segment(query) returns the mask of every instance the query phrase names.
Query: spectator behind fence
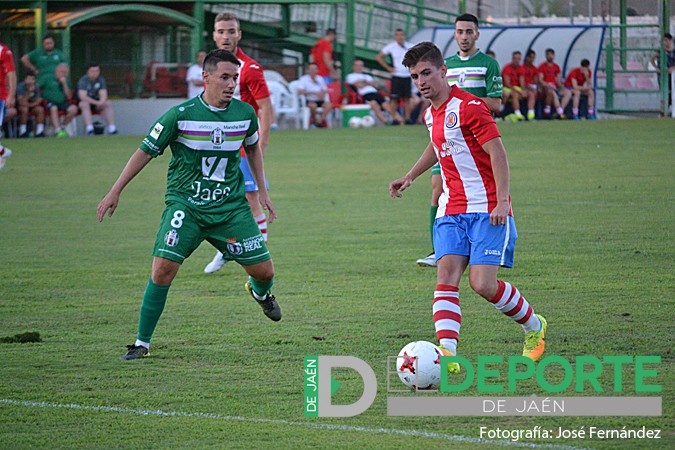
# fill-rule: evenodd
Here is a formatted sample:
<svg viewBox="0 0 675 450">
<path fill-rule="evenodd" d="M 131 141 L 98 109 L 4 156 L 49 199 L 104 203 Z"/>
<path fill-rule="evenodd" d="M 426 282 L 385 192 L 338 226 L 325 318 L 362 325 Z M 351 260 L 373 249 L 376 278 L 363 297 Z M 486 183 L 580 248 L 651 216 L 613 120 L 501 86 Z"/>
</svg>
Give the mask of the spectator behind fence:
<svg viewBox="0 0 675 450">
<path fill-rule="evenodd" d="M 561 107 L 558 94 L 563 87 L 561 74 L 563 74 L 558 64 L 554 62 L 555 56 L 555 52 L 551 47 L 545 50 L 546 61 L 538 67 L 539 73 L 539 83 L 542 88 L 545 97 L 544 116 L 548 118 L 551 116 L 551 106 L 553 105 L 556 109 L 557 116 L 560 117 L 564 114 Z"/>
<path fill-rule="evenodd" d="M 572 106 L 573 120 L 579 120 L 579 109 L 580 99 L 582 95 L 586 95 L 588 99 L 588 112 L 586 118 L 590 120 L 595 120 L 594 103 L 593 77 L 590 67 L 590 61 L 587 59 L 582 59 L 581 66 L 573 69 L 569 72 L 564 82 L 565 90 L 561 104 L 562 109 L 565 109 L 572 97 Z"/>
<path fill-rule="evenodd" d="M 12 50 L 0 41 L 0 128 L 4 119 L 5 109 L 14 107 L 16 87 L 16 75 Z M 10 149 L 5 147 L 0 142 L 0 170 L 5 164 L 5 158 L 9 157 L 12 153 Z"/>
<path fill-rule="evenodd" d="M 669 106 L 672 105 L 672 94 L 671 90 L 672 82 L 672 75 L 675 70 L 675 44 L 672 35 L 669 33 L 665 33 L 663 37 L 663 44 L 666 60 L 666 67 L 668 71 L 668 88 L 669 92 L 668 97 L 668 102 Z M 656 72 L 660 74 L 660 50 L 656 50 L 653 54 L 650 60 L 651 65 L 655 68 Z M 659 76 L 657 79 L 660 87 L 661 81 L 661 77 Z"/>
<path fill-rule="evenodd" d="M 404 29 L 396 29 L 394 34 L 395 38 L 394 42 L 387 44 L 378 54 L 376 58 L 377 62 L 386 70 L 391 73 L 390 113 L 394 121 L 392 124 L 403 124 L 410 121 L 410 116 L 413 108 L 412 99 L 412 83 L 409 71 L 402 64 L 403 59 L 407 50 L 413 46 L 410 42 L 406 41 L 406 35 Z M 400 100 L 404 100 L 404 113 L 405 117 L 404 121 L 398 120 L 400 116 L 397 112 Z M 385 61 L 385 56 L 391 57 L 391 65 Z"/>
<path fill-rule="evenodd" d="M 55 70 L 55 76 L 50 78 L 44 77 L 43 95 L 46 102 L 49 115 L 57 138 L 69 137 L 65 129 L 78 113 L 78 107 L 68 101 L 74 96 L 68 79 L 69 71 L 69 66 L 65 63 L 59 63 Z M 64 113 L 63 121 L 60 117 L 59 112 Z"/>
<path fill-rule="evenodd" d="M 299 78 L 297 94 L 304 95 L 306 99 L 306 103 L 310 110 L 310 118 L 312 125 L 318 128 L 327 128 L 326 118 L 333 108 L 328 94 L 328 89 L 323 77 L 318 75 L 318 67 L 316 63 L 309 63 L 306 74 Z M 321 114 L 317 113 L 319 108 L 322 108 Z"/>
<path fill-rule="evenodd" d="M 108 134 L 117 134 L 112 103 L 108 99 L 108 94 L 105 80 L 101 73 L 100 67 L 98 63 L 90 63 L 85 74 L 77 83 L 77 98 L 88 136 L 94 135 L 94 129 L 92 117 L 92 113 L 99 113 L 104 117 L 108 126 Z"/>
<path fill-rule="evenodd" d="M 187 71 L 186 77 L 186 81 L 188 88 L 188 98 L 193 98 L 201 94 L 203 90 L 203 80 L 202 75 L 203 67 L 203 63 L 207 53 L 203 50 L 199 50 L 196 55 L 196 63 L 190 66 Z"/>
<path fill-rule="evenodd" d="M 30 115 L 34 115 L 34 123 L 33 130 L 36 137 L 44 137 L 44 130 L 45 110 L 43 104 L 42 92 L 36 81 L 35 73 L 29 72 L 18 86 L 16 94 L 20 120 L 19 129 L 19 138 L 26 138 L 30 136 L 27 128 L 28 120 Z"/>
<path fill-rule="evenodd" d="M 388 122 L 383 114 L 382 107 L 389 109 L 389 102 L 382 96 L 378 90 L 378 85 L 375 80 L 371 75 L 363 73 L 364 63 L 362 59 L 356 59 L 353 63 L 352 68 L 353 72 L 348 74 L 345 81 L 357 91 L 365 103 L 369 104 L 376 116 L 384 125 Z"/>
<path fill-rule="evenodd" d="M 327 85 L 333 82 L 338 76 L 334 63 L 333 44 L 336 38 L 336 30 L 332 28 L 327 29 L 323 38 L 319 39 L 311 49 L 311 54 L 314 62 L 318 67 L 318 73 L 324 80 Z"/>
<path fill-rule="evenodd" d="M 57 66 L 62 63 L 69 63 L 66 55 L 59 49 L 55 48 L 55 41 L 53 35 L 47 33 L 42 41 L 42 48 L 37 48 L 25 55 L 21 56 L 21 61 L 25 67 L 36 74 L 38 84 L 44 89 L 49 80 L 53 80 L 55 76 Z"/>
</svg>

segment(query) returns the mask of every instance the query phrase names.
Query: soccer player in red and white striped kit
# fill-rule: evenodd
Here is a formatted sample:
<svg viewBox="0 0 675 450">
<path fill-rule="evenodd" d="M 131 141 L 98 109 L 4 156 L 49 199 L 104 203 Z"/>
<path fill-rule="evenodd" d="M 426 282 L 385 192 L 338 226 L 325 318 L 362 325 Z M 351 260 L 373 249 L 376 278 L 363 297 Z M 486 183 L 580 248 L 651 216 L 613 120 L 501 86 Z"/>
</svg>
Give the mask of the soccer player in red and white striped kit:
<svg viewBox="0 0 675 450">
<path fill-rule="evenodd" d="M 434 295 L 433 314 L 437 337 L 444 355 L 456 356 L 461 322 L 461 313 L 458 287 L 462 275 L 469 265 L 469 282 L 472 289 L 503 313 L 522 326 L 526 334 L 523 355 L 537 361 L 543 353 L 547 322 L 541 315 L 535 314 L 532 307 L 515 286 L 497 278 L 499 267 L 512 267 L 517 236 L 509 194 L 509 168 L 506 153 L 496 124 L 483 100 L 454 86 L 449 86 L 446 80 L 446 66 L 440 50 L 432 42 L 421 42 L 407 51 L 403 63 L 410 71 L 413 81 L 423 96 L 431 101 L 431 105 L 425 112 L 425 121 L 431 140 L 419 159 L 405 176 L 394 181 L 388 186 L 392 197 L 401 197 L 401 192 L 410 186 L 415 179 L 439 161 L 442 169 L 443 190 L 434 226 L 434 244 L 437 261 L 437 285 Z M 449 372 L 459 372 L 459 364 L 450 364 Z"/>
</svg>

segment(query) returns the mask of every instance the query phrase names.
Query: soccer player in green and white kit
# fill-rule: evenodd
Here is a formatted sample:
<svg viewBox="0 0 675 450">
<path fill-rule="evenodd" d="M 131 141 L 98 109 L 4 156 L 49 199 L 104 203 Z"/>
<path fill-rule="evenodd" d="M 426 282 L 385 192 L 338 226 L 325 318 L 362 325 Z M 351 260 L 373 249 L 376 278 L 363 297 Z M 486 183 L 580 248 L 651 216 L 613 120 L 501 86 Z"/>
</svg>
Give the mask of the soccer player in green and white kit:
<svg viewBox="0 0 675 450">
<path fill-rule="evenodd" d="M 445 63 L 447 67 L 447 79 L 449 86 L 456 85 L 463 90 L 475 95 L 485 101 L 491 111 L 496 113 L 500 112 L 502 92 L 502 79 L 499 65 L 496 60 L 479 50 L 476 45 L 479 35 L 477 17 L 471 14 L 462 14 L 455 19 L 455 27 L 454 36 L 457 42 L 459 49 L 458 53 L 446 59 Z M 432 195 L 430 211 L 430 226 L 433 246 L 433 227 L 438 207 L 438 201 L 442 191 L 441 166 L 437 163 L 431 168 L 432 180 Z M 417 260 L 419 266 L 436 267 L 435 251 L 432 251 L 428 256 Z"/>
<path fill-rule="evenodd" d="M 239 168 L 240 148 L 243 143 L 252 173 L 259 187 L 260 204 L 269 212 L 270 223 L 277 217 L 265 187 L 262 153 L 259 146 L 258 123 L 255 112 L 250 105 L 233 98 L 240 62 L 231 52 L 218 49 L 210 52 L 205 58 L 203 69 L 204 93 L 172 108 L 159 119 L 130 159 L 110 191 L 98 205 L 97 216 L 101 222 L 107 212 L 110 217 L 117 207 L 122 190 L 153 158 L 162 154 L 170 146 L 173 156 L 168 169 L 165 205 L 153 251 L 152 275 L 147 285 L 141 308 L 137 340 L 120 359 L 129 360 L 148 356 L 151 338 L 165 304 L 169 288 L 183 261 L 205 240 L 240 264 L 250 276 L 245 288 L 260 305 L 268 318 L 277 321 L 281 319 L 281 310 L 275 298 L 270 292 L 274 279 L 274 269 L 272 260 L 245 196 L 243 176 Z"/>
</svg>

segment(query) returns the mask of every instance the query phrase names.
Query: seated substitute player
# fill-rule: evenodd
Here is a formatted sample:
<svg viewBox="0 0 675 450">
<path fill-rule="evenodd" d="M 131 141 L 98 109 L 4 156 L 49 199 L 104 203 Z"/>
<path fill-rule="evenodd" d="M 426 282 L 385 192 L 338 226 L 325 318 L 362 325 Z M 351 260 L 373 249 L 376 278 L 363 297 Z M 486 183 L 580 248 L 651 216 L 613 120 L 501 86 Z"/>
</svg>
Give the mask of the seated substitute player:
<svg viewBox="0 0 675 450">
<path fill-rule="evenodd" d="M 94 130 L 92 113 L 97 112 L 101 114 L 105 119 L 108 126 L 108 134 L 117 134 L 112 103 L 108 99 L 108 93 L 105 80 L 101 74 L 101 70 L 98 63 L 91 63 L 88 67 L 85 75 L 80 78 L 77 84 L 77 98 L 88 136 L 94 136 Z"/>
<path fill-rule="evenodd" d="M 523 96 L 527 101 L 527 118 L 529 122 L 535 120 L 535 105 L 538 93 L 538 69 L 534 64 L 536 56 L 535 51 L 531 49 L 526 52 L 525 63 L 519 67 L 519 84 L 521 87 Z"/>
<path fill-rule="evenodd" d="M 562 72 L 558 64 L 554 62 L 555 56 L 555 50 L 549 47 L 545 52 L 546 61 L 541 64 L 538 68 L 539 74 L 539 82 L 542 87 L 545 97 L 544 116 L 550 119 L 552 106 L 555 107 L 555 111 L 558 119 L 563 114 L 563 110 L 560 105 L 559 92 L 563 86 L 561 76 Z"/>
<path fill-rule="evenodd" d="M 514 122 L 525 119 L 524 118 L 520 109 L 520 101 L 522 98 L 522 89 L 520 85 L 520 70 L 522 54 L 519 50 L 512 53 L 512 61 L 502 69 L 503 95 L 503 104 L 504 108 L 510 101 L 514 112 L 502 118 Z"/>
<path fill-rule="evenodd" d="M 564 110 L 567 106 L 571 98 L 573 106 L 572 105 L 573 120 L 579 120 L 579 109 L 580 99 L 582 95 L 586 95 L 588 99 L 588 112 L 587 119 L 592 120 L 596 120 L 594 109 L 594 99 L 593 76 L 590 67 L 590 61 L 587 59 L 582 59 L 580 67 L 576 67 L 570 71 L 565 79 L 564 84 L 565 91 L 561 103 L 561 108 Z"/>
<path fill-rule="evenodd" d="M 35 116 L 35 137 L 44 137 L 44 127 L 45 113 L 41 91 L 39 86 L 36 81 L 36 77 L 34 73 L 27 73 L 23 82 L 19 83 L 17 88 L 16 99 L 20 116 L 19 137 L 24 138 L 29 137 L 27 125 L 30 113 Z"/>
<path fill-rule="evenodd" d="M 122 190 L 153 158 L 161 155 L 169 145 L 173 156 L 168 172 L 165 206 L 154 247 L 152 274 L 145 291 L 141 308 L 137 340 L 120 359 L 127 360 L 137 359 L 148 355 L 151 338 L 164 307 L 170 286 L 184 260 L 205 240 L 240 264 L 250 276 L 245 288 L 258 303 L 267 317 L 275 321 L 281 320 L 281 310 L 275 298 L 270 292 L 274 279 L 273 262 L 245 197 L 243 176 L 239 168 L 239 149 L 243 143 L 253 175 L 260 186 L 259 196 L 262 206 L 269 211 L 271 222 L 277 216 L 263 183 L 263 158 L 258 142 L 258 122 L 252 106 L 233 98 L 240 62 L 233 54 L 225 50 L 218 49 L 210 52 L 205 59 L 203 76 L 205 89 L 204 93 L 172 108 L 159 119 L 133 155 L 110 191 L 98 205 L 97 216 L 101 222 L 107 212 L 110 217 L 117 208 Z"/>
<path fill-rule="evenodd" d="M 415 179 L 439 161 L 442 169 L 443 190 L 434 227 L 434 245 L 437 258 L 437 286 L 434 294 L 433 315 L 437 336 L 444 355 L 453 356 L 456 352 L 461 321 L 458 286 L 463 273 L 469 265 L 469 281 L 471 288 L 510 318 L 523 326 L 526 336 L 522 355 L 537 361 L 543 353 L 547 323 L 542 316 L 535 314 L 532 307 L 512 284 L 497 279 L 499 266 L 512 267 L 517 234 L 510 204 L 508 160 L 499 132 L 485 101 L 446 82 L 447 69 L 440 50 L 432 42 L 423 42 L 408 50 L 403 63 L 410 71 L 413 81 L 423 95 L 431 101 L 431 105 L 424 113 L 431 141 L 408 173 L 389 184 L 391 197 L 401 197 L 401 192 L 410 186 Z M 448 368 L 450 372 L 459 372 L 459 364 L 451 363 Z"/>
</svg>

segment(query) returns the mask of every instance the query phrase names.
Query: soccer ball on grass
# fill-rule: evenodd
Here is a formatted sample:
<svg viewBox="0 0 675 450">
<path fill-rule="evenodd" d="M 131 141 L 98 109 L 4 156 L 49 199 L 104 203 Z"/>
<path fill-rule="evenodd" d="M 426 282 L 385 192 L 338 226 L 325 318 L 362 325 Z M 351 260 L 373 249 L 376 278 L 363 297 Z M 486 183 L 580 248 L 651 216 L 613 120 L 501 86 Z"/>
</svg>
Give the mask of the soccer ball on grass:
<svg viewBox="0 0 675 450">
<path fill-rule="evenodd" d="M 437 389 L 440 384 L 440 359 L 442 355 L 441 351 L 437 346 L 430 342 L 424 341 L 416 341 L 408 344 L 399 352 L 396 362 L 396 367 L 399 377 L 403 383 L 411 389 L 422 390 L 428 390 Z"/>
<path fill-rule="evenodd" d="M 350 118 L 348 122 L 350 128 L 357 128 L 361 127 L 362 123 L 362 118 L 357 116 L 354 116 Z"/>
<path fill-rule="evenodd" d="M 375 125 L 375 121 L 373 117 L 371 115 L 367 115 L 361 119 L 361 126 L 364 128 L 370 128 L 374 126 Z"/>
</svg>

